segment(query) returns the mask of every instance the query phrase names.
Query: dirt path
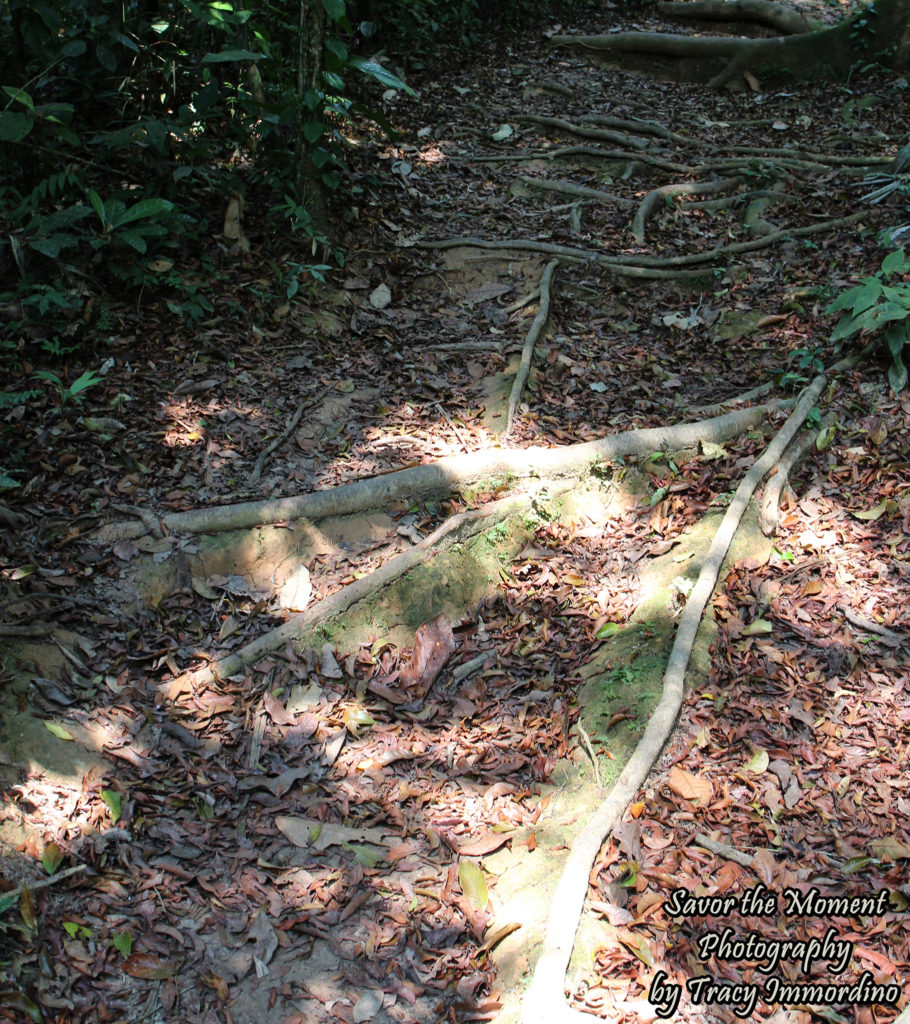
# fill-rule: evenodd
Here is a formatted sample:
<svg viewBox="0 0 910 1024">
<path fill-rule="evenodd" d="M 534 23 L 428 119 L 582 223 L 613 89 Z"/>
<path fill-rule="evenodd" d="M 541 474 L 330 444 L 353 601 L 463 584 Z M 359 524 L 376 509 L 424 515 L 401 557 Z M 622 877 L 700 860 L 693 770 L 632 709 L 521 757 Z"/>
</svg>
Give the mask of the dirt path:
<svg viewBox="0 0 910 1024">
<path fill-rule="evenodd" d="M 730 495 L 788 414 L 771 407 L 704 443 L 660 444 L 577 467 L 523 472 L 524 448 L 552 449 L 717 416 L 722 402 L 793 398 L 815 373 L 837 360 L 824 307 L 839 290 L 880 266 L 875 236 L 896 211 L 862 202 L 863 181 L 902 141 L 900 85 L 870 74 L 838 89 L 718 92 L 599 70 L 534 38 L 426 78 L 417 101 L 385 97 L 402 139 L 370 143 L 382 174 L 364 171 L 361 198 L 346 214 L 355 252 L 326 288 L 271 309 L 257 299 L 257 235 L 250 257 L 219 251 L 226 297 L 215 318 L 190 336 L 148 311 L 112 309 L 114 365 L 94 407 L 62 407 L 20 427 L 36 473 L 9 509 L 25 519 L 3 535 L 0 855 L 0 1020 L 248 1022 L 517 1020 L 569 848 L 634 749 L 657 702 L 675 630 Z M 695 975 L 760 988 L 753 958 L 697 955 L 710 930 L 802 941 L 833 934 L 853 946 L 844 978 L 902 985 L 908 979 L 910 799 L 901 766 L 907 748 L 910 510 L 906 447 L 910 399 L 893 393 L 875 358 L 832 379 L 808 425 L 817 444 L 793 470 L 770 538 L 749 508 L 690 663 L 688 694 L 674 738 L 595 862 L 566 986 L 575 1009 L 616 1022 L 655 1018 L 654 978 L 682 986 Z M 737 897 L 755 885 L 842 897 L 890 891 L 885 912 L 670 914 L 673 889 Z M 274 503 L 233 532 L 194 526 L 184 512 L 321 491 L 376 476 L 385 499 L 318 515 Z M 773 1022 L 812 1020 L 811 998 L 758 1000 L 753 1015 Z M 895 1008 L 837 999 L 826 1020 L 891 1021 Z M 790 983 L 831 981 L 827 959 L 781 966 Z M 730 1017 L 683 987 L 679 1018 Z M 392 471 L 433 461 L 451 484 L 404 478 Z M 84 869 L 45 887 L 34 883 L 72 866 Z M 457 458 L 484 451 L 470 473 Z"/>
</svg>

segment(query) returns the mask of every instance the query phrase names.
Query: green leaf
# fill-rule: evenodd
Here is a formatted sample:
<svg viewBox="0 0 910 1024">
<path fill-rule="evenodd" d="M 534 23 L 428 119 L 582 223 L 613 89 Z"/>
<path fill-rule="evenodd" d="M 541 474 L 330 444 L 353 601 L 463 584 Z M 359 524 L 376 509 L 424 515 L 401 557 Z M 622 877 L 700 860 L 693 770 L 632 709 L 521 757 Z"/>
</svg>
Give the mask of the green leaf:
<svg viewBox="0 0 910 1024">
<path fill-rule="evenodd" d="M 61 55 L 68 58 L 81 56 L 87 51 L 87 43 L 83 40 L 72 40 L 64 45 L 61 51 Z"/>
<path fill-rule="evenodd" d="M 0 915 L 15 905 L 18 899 L 18 893 L 14 891 L 13 892 L 0 895 Z"/>
<path fill-rule="evenodd" d="M 147 244 L 141 232 L 130 230 L 117 231 L 117 237 L 132 248 L 137 252 L 144 255 L 147 251 Z"/>
<path fill-rule="evenodd" d="M 385 86 L 406 91 L 411 97 L 416 97 L 417 93 L 399 77 L 374 60 L 370 60 L 357 56 L 350 56 L 347 61 L 348 65 L 355 68 Z"/>
<path fill-rule="evenodd" d="M 818 433 L 816 439 L 816 449 L 820 452 L 825 450 L 831 443 L 836 433 L 836 425 L 830 425 L 821 429 Z"/>
<path fill-rule="evenodd" d="M 303 133 L 306 141 L 312 144 L 322 137 L 324 131 L 324 127 L 319 121 L 307 121 L 303 127 Z"/>
<path fill-rule="evenodd" d="M 55 722 L 47 720 L 45 720 L 44 723 L 47 729 L 55 736 L 63 740 L 70 741 L 74 740 L 74 736 L 67 729 Z"/>
<path fill-rule="evenodd" d="M 29 114 L 16 112 L 2 111 L 0 115 L 0 142 L 19 142 L 29 134 L 34 124 L 34 118 Z"/>
<path fill-rule="evenodd" d="M 895 357 L 889 366 L 888 371 L 888 380 L 893 390 L 897 393 L 903 390 L 907 383 L 908 376 L 906 367 L 900 357 Z"/>
<path fill-rule="evenodd" d="M 121 954 L 124 959 L 130 957 L 132 942 L 131 934 L 128 930 L 114 934 L 112 941 L 114 946 Z"/>
<path fill-rule="evenodd" d="M 664 486 L 657 489 L 652 496 L 650 502 L 650 506 L 653 507 L 659 503 L 666 495 L 668 491 L 668 486 Z"/>
<path fill-rule="evenodd" d="M 46 845 L 42 857 L 42 863 L 48 874 L 53 875 L 56 871 L 63 859 L 63 852 L 57 843 L 51 842 Z"/>
<path fill-rule="evenodd" d="M 106 213 L 105 206 L 98 193 L 93 189 L 88 189 L 88 197 L 90 202 L 101 222 L 102 226 L 106 227 L 108 223 Z"/>
<path fill-rule="evenodd" d="M 164 199 L 158 198 L 147 198 L 139 201 L 129 208 L 118 220 L 118 224 L 125 224 L 136 220 L 158 216 L 170 212 L 174 209 L 174 204 Z"/>
<path fill-rule="evenodd" d="M 344 80 L 336 73 L 325 69 L 322 74 L 323 79 L 330 88 L 339 92 L 344 90 Z"/>
<path fill-rule="evenodd" d="M 251 51 L 244 49 L 227 49 L 216 53 L 207 53 L 202 59 L 202 63 L 206 64 L 247 61 L 256 61 L 264 58 L 265 54 Z"/>
<path fill-rule="evenodd" d="M 758 618 L 744 628 L 742 632 L 742 636 L 753 636 L 770 634 L 773 629 L 772 623 L 762 618 Z"/>
<path fill-rule="evenodd" d="M 863 325 L 854 316 L 845 316 L 839 321 L 829 339 L 834 342 L 847 338 L 861 330 Z"/>
<path fill-rule="evenodd" d="M 59 233 L 45 237 L 33 239 L 28 242 L 29 247 L 52 259 L 56 259 L 62 251 L 74 245 L 78 244 L 79 240 L 78 236 L 67 233 Z"/>
<path fill-rule="evenodd" d="M 116 58 L 110 49 L 102 44 L 97 44 L 95 52 L 99 63 L 107 70 L 111 72 L 115 71 L 117 66 Z"/>
<path fill-rule="evenodd" d="M 109 789 L 105 789 L 100 792 L 101 798 L 110 810 L 112 823 L 116 824 L 121 817 L 122 805 L 122 798 L 120 793 L 114 790 Z"/>
<path fill-rule="evenodd" d="M 621 628 L 620 624 L 613 622 L 606 622 L 596 631 L 595 636 L 598 639 L 605 639 L 610 637 L 617 633 Z"/>
<path fill-rule="evenodd" d="M 888 274 L 903 272 L 907 267 L 907 263 L 903 247 L 888 254 L 883 261 L 881 267 L 883 273 Z"/>
<path fill-rule="evenodd" d="M 347 60 L 349 52 L 347 47 L 341 40 L 334 37 L 329 37 L 326 41 L 325 45 L 327 50 L 335 55 L 339 60 L 343 62 Z"/>
<path fill-rule="evenodd" d="M 323 6 L 328 16 L 334 21 L 340 21 L 345 15 L 345 11 L 346 7 L 345 0 L 323 0 Z"/>
<path fill-rule="evenodd" d="M 894 360 L 898 360 L 900 357 L 908 336 L 908 324 L 893 324 L 885 331 L 885 338 L 891 355 Z"/>
<path fill-rule="evenodd" d="M 463 859 L 459 864 L 458 873 L 460 885 L 465 895 L 473 905 L 482 910 L 486 907 L 489 897 L 487 885 L 483 871 L 475 862 Z"/>
<path fill-rule="evenodd" d="M 21 103 L 29 109 L 34 111 L 35 105 L 30 94 L 23 89 L 12 86 L 4 86 L 3 91 L 12 99 Z"/>
<path fill-rule="evenodd" d="M 374 868 L 384 855 L 382 852 L 360 844 L 350 843 L 344 843 L 343 848 L 351 851 L 357 864 L 363 867 L 370 869 Z"/>
</svg>

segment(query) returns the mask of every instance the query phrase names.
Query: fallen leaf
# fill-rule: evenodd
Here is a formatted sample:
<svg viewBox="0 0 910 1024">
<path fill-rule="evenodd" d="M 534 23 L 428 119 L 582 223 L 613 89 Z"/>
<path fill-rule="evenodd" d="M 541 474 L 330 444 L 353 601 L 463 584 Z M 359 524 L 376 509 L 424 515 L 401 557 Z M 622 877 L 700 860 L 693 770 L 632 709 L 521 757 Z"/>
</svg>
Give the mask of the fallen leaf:
<svg viewBox="0 0 910 1024">
<path fill-rule="evenodd" d="M 710 780 L 702 776 L 696 776 L 674 765 L 670 770 L 668 778 L 668 784 L 672 791 L 684 799 L 692 801 L 704 806 L 709 802 L 713 794 L 713 788 Z"/>
<path fill-rule="evenodd" d="M 274 723 L 279 726 L 292 726 L 296 724 L 296 718 L 293 714 L 289 713 L 283 704 L 272 694 L 268 692 L 263 696 L 263 705 Z"/>
<path fill-rule="evenodd" d="M 132 977 L 150 980 L 158 980 L 170 977 L 176 973 L 177 969 L 173 964 L 163 960 L 154 954 L 146 952 L 134 953 L 124 961 L 121 966 L 124 972 Z"/>
<path fill-rule="evenodd" d="M 447 616 L 442 614 L 419 627 L 415 636 L 414 652 L 410 661 L 402 668 L 399 679 L 402 688 L 416 690 L 418 698 L 423 698 L 457 646 Z"/>
<path fill-rule="evenodd" d="M 458 875 L 462 890 L 470 902 L 479 910 L 485 909 L 489 896 L 486 880 L 482 870 L 475 862 L 468 860 L 464 860 L 459 863 Z"/>
</svg>

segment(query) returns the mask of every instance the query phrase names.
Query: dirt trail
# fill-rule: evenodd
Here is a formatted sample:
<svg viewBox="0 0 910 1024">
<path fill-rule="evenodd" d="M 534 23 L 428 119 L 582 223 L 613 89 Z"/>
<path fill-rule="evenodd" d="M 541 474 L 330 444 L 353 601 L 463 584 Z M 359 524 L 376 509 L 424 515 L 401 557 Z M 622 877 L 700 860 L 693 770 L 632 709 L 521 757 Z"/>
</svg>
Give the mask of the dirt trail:
<svg viewBox="0 0 910 1024">
<path fill-rule="evenodd" d="M 874 236 L 896 210 L 861 203 L 863 176 L 879 169 L 901 140 L 899 82 L 872 74 L 836 88 L 716 91 L 601 70 L 534 37 L 482 53 L 465 67 L 426 76 L 417 99 L 385 98 L 402 139 L 370 142 L 383 173 L 348 214 L 354 253 L 327 288 L 272 312 L 250 309 L 251 332 L 225 316 L 198 337 L 118 360 L 108 385 L 137 393 L 137 412 L 102 452 L 83 420 L 64 416 L 36 447 L 42 468 L 16 508 L 29 525 L 4 535 L 0 846 L 5 887 L 35 884 L 50 867 L 83 867 L 0 917 L 0 1021 L 41 1005 L 46 1019 L 91 1021 L 518 1021 L 567 852 L 633 751 L 660 696 L 668 650 L 725 506 L 809 379 L 838 358 L 823 309 L 834 294 L 882 262 Z M 698 938 L 722 925 L 776 939 L 836 935 L 855 944 L 847 976 L 899 984 L 908 977 L 910 801 L 900 767 L 907 741 L 910 519 L 906 450 L 910 400 L 889 390 L 884 365 L 875 358 L 832 378 L 808 424 L 812 437 L 784 492 L 775 532 L 761 532 L 757 504 L 746 513 L 693 653 L 683 714 L 672 742 L 595 862 L 565 990 L 575 1009 L 616 1022 L 655 1018 L 648 996 L 657 975 L 681 986 L 696 973 L 758 986 L 751 962 L 697 958 Z M 738 894 L 757 884 L 844 896 L 890 889 L 887 914 L 672 917 L 663 905 L 674 889 Z M 772 404 L 686 438 L 600 459 L 572 446 L 628 431 L 701 421 L 769 399 Z M 316 495 L 333 513 L 310 517 L 284 499 L 376 477 L 360 508 L 339 507 L 348 490 Z M 807 1000 L 757 1001 L 757 1018 L 808 1022 Z M 212 522 L 219 504 L 243 502 L 257 526 Z M 896 1011 L 836 1003 L 849 1021 L 889 1021 Z M 784 969 L 793 983 L 827 977 L 819 961 Z M 225 254 L 240 291 L 259 268 Z M 712 1019 L 683 989 L 678 1018 Z M 433 479 L 394 472 L 431 461 L 442 467 Z M 522 471 L 523 450 L 535 445 L 542 470 Z M 632 26 L 612 13 L 585 33 Z"/>
</svg>

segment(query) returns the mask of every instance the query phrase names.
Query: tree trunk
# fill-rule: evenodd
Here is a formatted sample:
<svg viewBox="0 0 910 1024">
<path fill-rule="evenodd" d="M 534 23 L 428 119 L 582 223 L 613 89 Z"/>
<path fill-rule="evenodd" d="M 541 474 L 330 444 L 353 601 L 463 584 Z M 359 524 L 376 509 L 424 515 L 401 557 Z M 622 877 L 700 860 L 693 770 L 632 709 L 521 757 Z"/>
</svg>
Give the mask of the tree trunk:
<svg viewBox="0 0 910 1024">
<path fill-rule="evenodd" d="M 310 215 L 315 236 L 328 241 L 330 227 L 327 212 L 327 204 L 321 171 L 311 158 L 311 143 L 305 138 L 304 127 L 308 121 L 322 121 L 324 110 L 323 100 L 313 109 L 304 101 L 307 93 L 324 94 L 322 76 L 327 25 L 325 8 L 319 0 L 309 3 L 305 0 L 299 0 L 297 74 L 297 109 L 295 151 L 295 182 L 298 199 Z"/>
</svg>

